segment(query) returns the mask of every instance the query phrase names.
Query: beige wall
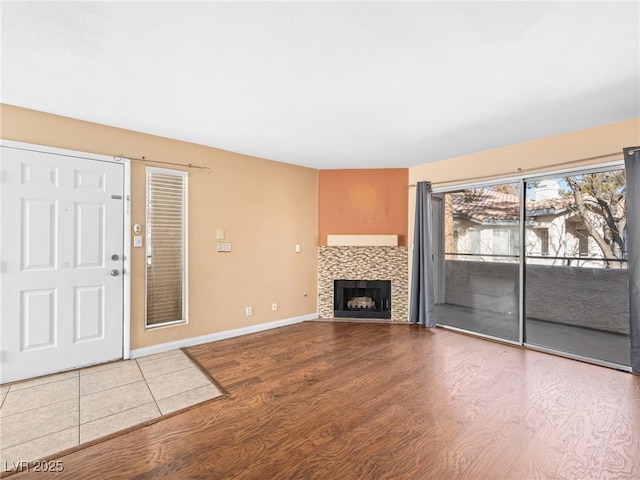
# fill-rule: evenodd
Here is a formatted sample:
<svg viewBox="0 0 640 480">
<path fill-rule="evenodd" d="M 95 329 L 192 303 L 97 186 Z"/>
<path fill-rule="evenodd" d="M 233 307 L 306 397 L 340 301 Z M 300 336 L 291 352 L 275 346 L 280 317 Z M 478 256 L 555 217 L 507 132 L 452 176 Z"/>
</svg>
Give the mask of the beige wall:
<svg viewBox="0 0 640 480">
<path fill-rule="evenodd" d="M 132 249 L 131 349 L 315 313 L 317 308 L 317 276 L 318 174 L 317 170 L 237 154 L 217 149 L 0 104 L 0 138 L 10 140 L 93 153 L 208 166 L 211 171 L 189 170 L 189 324 L 144 330 L 144 249 Z M 145 163 L 132 161 L 132 224 L 145 224 Z M 216 253 L 216 229 L 224 229 L 225 241 L 232 242 L 232 253 Z M 245 306 L 253 306 L 253 317 L 245 316 Z M 273 312 L 270 305 L 278 301 L 278 310 Z M 301 244 L 301 253 L 295 253 L 295 244 Z"/>
<path fill-rule="evenodd" d="M 477 153 L 412 167 L 409 171 L 409 179 L 412 184 L 418 181 L 430 181 L 437 187 L 473 182 L 482 179 L 517 176 L 521 173 L 535 173 L 569 167 L 613 161 L 622 159 L 622 147 L 637 145 L 640 140 L 640 118 L 631 120 L 544 138 Z"/>
<path fill-rule="evenodd" d="M 557 170 L 593 164 L 600 164 L 623 159 L 622 148 L 629 146 L 640 145 L 640 118 L 634 119 L 516 144 L 504 147 L 413 167 L 409 171 L 409 179 L 411 184 L 421 181 L 431 181 L 435 188 L 482 181 Z M 415 206 L 415 189 L 409 189 L 409 245 L 413 242 Z M 409 262 L 410 278 L 412 257 L 410 248 Z"/>
</svg>

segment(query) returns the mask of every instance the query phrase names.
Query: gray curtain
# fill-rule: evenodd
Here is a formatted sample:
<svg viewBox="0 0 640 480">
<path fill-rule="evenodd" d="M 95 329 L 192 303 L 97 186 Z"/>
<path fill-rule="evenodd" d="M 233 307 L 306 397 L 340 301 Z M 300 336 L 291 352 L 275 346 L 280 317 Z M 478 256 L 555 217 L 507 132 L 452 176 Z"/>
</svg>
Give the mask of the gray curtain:
<svg viewBox="0 0 640 480">
<path fill-rule="evenodd" d="M 409 321 L 428 327 L 436 327 L 436 321 L 434 299 L 434 285 L 432 246 L 432 226 L 431 187 L 428 182 L 418 182 L 416 189 L 415 225 L 414 238 L 411 287 Z"/>
<path fill-rule="evenodd" d="M 623 149 L 624 153 L 626 177 L 626 204 L 627 210 L 626 243 L 628 256 L 630 333 L 631 359 L 632 371 L 640 373 L 640 147 L 630 147 Z"/>
</svg>

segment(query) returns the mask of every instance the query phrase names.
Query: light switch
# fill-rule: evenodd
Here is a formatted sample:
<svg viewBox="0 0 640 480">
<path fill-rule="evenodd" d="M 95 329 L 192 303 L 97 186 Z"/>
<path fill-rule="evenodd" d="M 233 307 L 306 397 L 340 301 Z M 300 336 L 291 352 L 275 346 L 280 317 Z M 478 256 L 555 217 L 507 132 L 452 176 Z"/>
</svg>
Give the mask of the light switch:
<svg viewBox="0 0 640 480">
<path fill-rule="evenodd" d="M 224 229 L 217 229 L 216 232 L 216 239 L 219 240 L 223 240 L 224 238 Z"/>
<path fill-rule="evenodd" d="M 142 247 L 143 245 L 143 243 L 142 236 L 134 236 L 133 239 L 133 246 L 136 247 Z"/>
<path fill-rule="evenodd" d="M 296 244 L 295 247 L 295 251 L 296 253 L 300 253 L 301 251 L 301 246 L 300 244 Z"/>
</svg>

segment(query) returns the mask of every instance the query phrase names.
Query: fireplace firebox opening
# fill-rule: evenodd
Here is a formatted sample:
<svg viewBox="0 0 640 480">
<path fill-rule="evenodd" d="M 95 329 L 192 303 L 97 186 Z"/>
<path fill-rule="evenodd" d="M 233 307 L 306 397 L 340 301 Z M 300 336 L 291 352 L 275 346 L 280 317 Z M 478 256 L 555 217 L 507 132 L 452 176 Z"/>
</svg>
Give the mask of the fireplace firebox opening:
<svg viewBox="0 0 640 480">
<path fill-rule="evenodd" d="M 391 280 L 334 280 L 334 317 L 349 318 L 366 318 L 391 319 Z"/>
</svg>

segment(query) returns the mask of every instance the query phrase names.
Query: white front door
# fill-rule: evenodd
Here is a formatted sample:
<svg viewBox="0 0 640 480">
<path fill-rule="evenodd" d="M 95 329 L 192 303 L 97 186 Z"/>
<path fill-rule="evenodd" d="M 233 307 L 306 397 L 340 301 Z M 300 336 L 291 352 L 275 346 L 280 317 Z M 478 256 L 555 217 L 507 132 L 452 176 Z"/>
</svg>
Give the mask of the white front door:
<svg viewBox="0 0 640 480">
<path fill-rule="evenodd" d="M 123 358 L 123 262 L 124 168 L 122 164 L 50 153 L 45 153 L 2 146 L 0 164 L 0 208 L 2 227 L 0 234 L 0 361 L 0 384 L 102 362 Z"/>
</svg>

